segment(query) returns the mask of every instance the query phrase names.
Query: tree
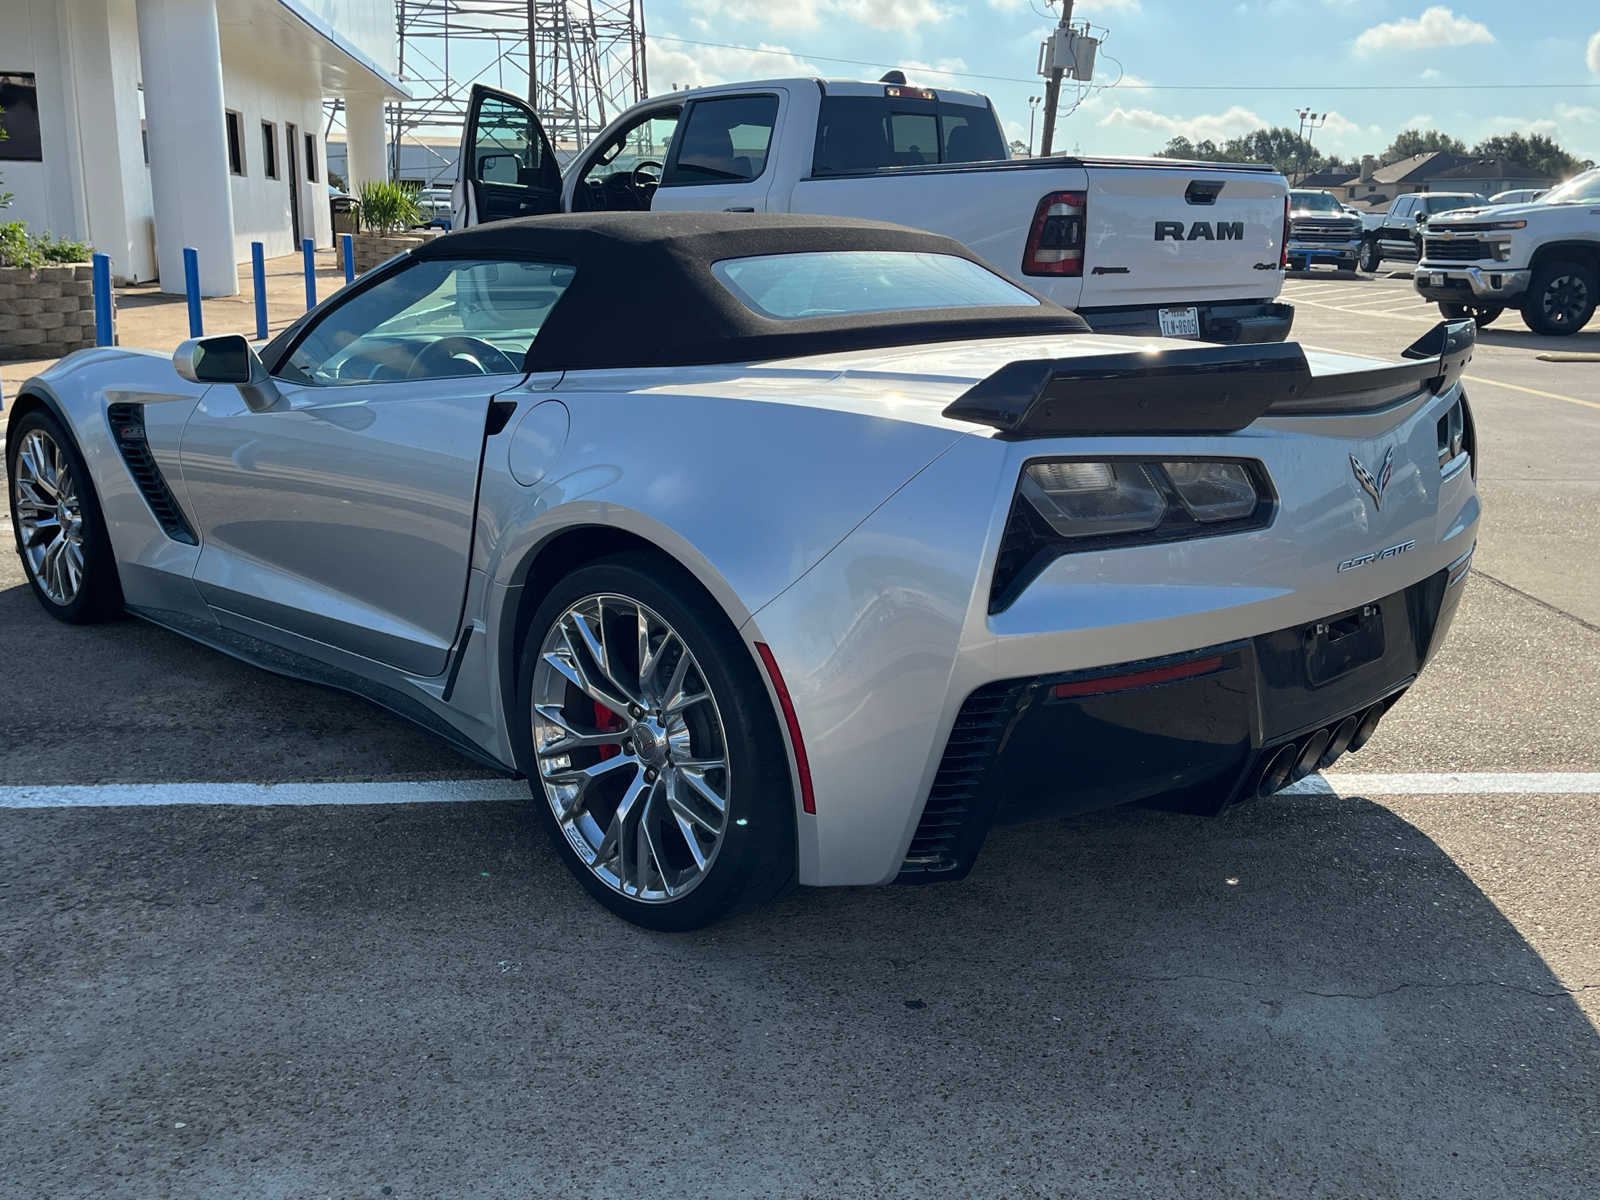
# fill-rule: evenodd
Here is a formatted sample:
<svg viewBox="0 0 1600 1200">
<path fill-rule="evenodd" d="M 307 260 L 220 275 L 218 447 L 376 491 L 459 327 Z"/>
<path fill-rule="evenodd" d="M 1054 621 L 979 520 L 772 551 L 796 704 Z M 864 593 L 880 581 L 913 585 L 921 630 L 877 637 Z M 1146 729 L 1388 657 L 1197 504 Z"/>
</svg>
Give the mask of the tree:
<svg viewBox="0 0 1600 1200">
<path fill-rule="evenodd" d="M 1464 156 L 1467 151 L 1466 144 L 1459 139 L 1437 130 L 1406 129 L 1400 132 L 1392 143 L 1380 156 L 1380 165 L 1386 165 L 1421 154 L 1440 151 Z"/>
<path fill-rule="evenodd" d="M 1169 140 L 1164 149 L 1155 152 L 1155 157 L 1191 160 L 1216 160 L 1222 156 L 1222 152 L 1212 139 L 1203 139 L 1195 143 L 1182 136 L 1176 136 Z"/>
<path fill-rule="evenodd" d="M 1009 144 L 1009 150 L 1012 157 L 1029 157 L 1029 149 L 1028 145 L 1019 139 L 1013 139 Z"/>
<path fill-rule="evenodd" d="M 1558 145 L 1552 138 L 1538 134 L 1527 136 L 1514 132 L 1485 139 L 1475 146 L 1472 154 L 1484 158 L 1499 157 L 1530 168 L 1537 174 L 1560 180 L 1573 173 L 1581 167 L 1581 161 Z"/>
</svg>

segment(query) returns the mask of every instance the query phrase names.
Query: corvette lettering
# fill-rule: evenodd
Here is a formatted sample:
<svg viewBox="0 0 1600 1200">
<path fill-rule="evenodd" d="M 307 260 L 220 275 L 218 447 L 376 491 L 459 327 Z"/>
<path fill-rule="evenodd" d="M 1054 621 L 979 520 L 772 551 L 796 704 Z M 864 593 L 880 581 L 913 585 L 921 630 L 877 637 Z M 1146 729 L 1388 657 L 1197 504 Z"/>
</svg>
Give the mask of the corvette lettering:
<svg viewBox="0 0 1600 1200">
<path fill-rule="evenodd" d="M 1195 221 L 1186 230 L 1182 221 L 1156 221 L 1154 227 L 1154 240 L 1158 242 L 1165 240 L 1193 241 L 1197 240 L 1242 241 L 1244 237 L 1244 221 L 1222 222 Z"/>
<path fill-rule="evenodd" d="M 1340 573 L 1365 566 L 1377 561 L 1392 558 L 1409 551 L 1415 547 L 1417 541 L 1414 539 L 1394 545 L 1373 553 L 1345 560 L 1339 563 L 1337 569 Z"/>
</svg>

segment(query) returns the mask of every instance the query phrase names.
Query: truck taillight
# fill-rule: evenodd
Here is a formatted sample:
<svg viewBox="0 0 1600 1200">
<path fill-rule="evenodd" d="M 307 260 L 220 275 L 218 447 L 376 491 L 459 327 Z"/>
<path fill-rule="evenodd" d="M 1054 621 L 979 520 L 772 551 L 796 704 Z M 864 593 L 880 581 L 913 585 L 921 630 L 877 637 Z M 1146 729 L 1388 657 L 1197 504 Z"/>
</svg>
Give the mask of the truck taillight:
<svg viewBox="0 0 1600 1200">
<path fill-rule="evenodd" d="M 1284 207 L 1280 253 L 1280 269 L 1287 272 L 1289 265 L 1289 256 L 1288 247 L 1290 239 L 1290 196 L 1286 193 L 1284 199 Z"/>
<path fill-rule="evenodd" d="M 1081 276 L 1083 272 L 1086 218 L 1086 193 L 1081 191 L 1061 191 L 1047 194 L 1040 200 L 1031 224 L 1021 267 L 1022 274 L 1032 276 Z"/>
</svg>

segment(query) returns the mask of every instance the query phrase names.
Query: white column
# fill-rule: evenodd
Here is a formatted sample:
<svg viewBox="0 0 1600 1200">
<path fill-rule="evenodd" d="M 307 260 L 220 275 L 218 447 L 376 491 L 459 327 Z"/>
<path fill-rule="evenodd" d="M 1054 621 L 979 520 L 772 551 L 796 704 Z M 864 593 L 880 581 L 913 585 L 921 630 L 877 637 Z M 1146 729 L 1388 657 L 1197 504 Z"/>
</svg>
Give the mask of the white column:
<svg viewBox="0 0 1600 1200">
<path fill-rule="evenodd" d="M 137 0 L 138 35 L 145 100 L 160 282 L 163 292 L 184 292 L 183 246 L 194 246 L 198 252 L 201 295 L 231 296 L 239 291 L 234 242 L 234 220 L 227 151 L 219 31 L 216 0 Z"/>
<path fill-rule="evenodd" d="M 389 176 L 387 157 L 387 131 L 382 96 L 366 94 L 346 94 L 345 111 L 348 187 L 352 194 L 357 194 L 362 183 L 368 180 L 387 180 Z"/>
</svg>

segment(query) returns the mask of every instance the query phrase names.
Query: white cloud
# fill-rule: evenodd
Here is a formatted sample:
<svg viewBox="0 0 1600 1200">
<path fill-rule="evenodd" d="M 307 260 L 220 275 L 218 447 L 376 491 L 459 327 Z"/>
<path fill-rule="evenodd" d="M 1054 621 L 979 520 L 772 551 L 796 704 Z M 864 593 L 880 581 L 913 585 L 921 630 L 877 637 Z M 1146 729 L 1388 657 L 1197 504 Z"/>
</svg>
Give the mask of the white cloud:
<svg viewBox="0 0 1600 1200">
<path fill-rule="evenodd" d="M 1456 13 L 1441 4 L 1427 7 L 1418 18 L 1405 18 L 1372 26 L 1361 33 L 1355 40 L 1354 47 L 1357 54 L 1366 55 L 1388 51 L 1421 51 L 1479 43 L 1491 43 L 1496 40 L 1487 27 L 1481 23 Z"/>
<path fill-rule="evenodd" d="M 1597 31 L 1589 40 L 1587 44 L 1586 57 L 1587 66 L 1591 72 L 1600 75 L 1600 31 Z"/>
<path fill-rule="evenodd" d="M 1435 80 L 1442 77 L 1442 72 L 1436 68 L 1431 66 L 1423 69 L 1420 73 L 1420 78 L 1424 80 Z"/>
<path fill-rule="evenodd" d="M 782 47 L 759 43 L 759 52 L 731 47 L 686 45 L 650 37 L 647 41 L 648 65 L 653 94 L 660 95 L 676 86 L 686 88 L 751 79 L 816 76 L 827 73 Z"/>
<path fill-rule="evenodd" d="M 1435 128 L 1435 116 L 1430 113 L 1416 113 L 1398 125 L 1397 130 L 1426 130 Z"/>
<path fill-rule="evenodd" d="M 1269 125 L 1257 113 L 1238 104 L 1220 113 L 1202 114 L 1186 117 L 1176 117 L 1145 108 L 1125 108 L 1119 105 L 1114 107 L 1100 120 L 1100 124 L 1149 131 L 1169 138 L 1182 135 L 1193 141 L 1206 140 L 1220 141 Z"/>
<path fill-rule="evenodd" d="M 1592 106 L 1578 105 L 1558 102 L 1553 107 L 1553 112 L 1558 121 L 1574 123 L 1589 123 L 1600 122 L 1600 110 Z"/>
<path fill-rule="evenodd" d="M 958 11 L 938 0 L 776 0 L 691 0 L 690 8 L 697 16 L 697 25 L 715 18 L 736 22 L 755 23 L 774 29 L 817 29 L 826 21 L 834 24 L 841 20 L 880 29 L 911 30 L 942 22 Z"/>
</svg>

